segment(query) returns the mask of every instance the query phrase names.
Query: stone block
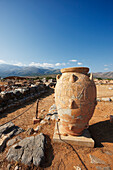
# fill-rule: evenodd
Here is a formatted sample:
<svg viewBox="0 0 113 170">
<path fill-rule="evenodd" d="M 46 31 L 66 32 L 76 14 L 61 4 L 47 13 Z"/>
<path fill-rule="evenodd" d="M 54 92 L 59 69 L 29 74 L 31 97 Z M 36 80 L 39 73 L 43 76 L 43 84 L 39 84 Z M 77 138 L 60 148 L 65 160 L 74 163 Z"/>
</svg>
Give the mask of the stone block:
<svg viewBox="0 0 113 170">
<path fill-rule="evenodd" d="M 35 118 L 34 116 L 33 120 L 33 124 L 39 123 L 40 122 L 40 118 Z"/>
<path fill-rule="evenodd" d="M 106 98 L 101 98 L 102 101 L 106 101 L 110 102 L 112 100 L 108 97 Z"/>
<path fill-rule="evenodd" d="M 53 141 L 56 142 L 65 142 L 71 144 L 77 145 L 79 146 L 90 147 L 94 147 L 94 141 L 91 137 L 91 135 L 89 131 L 90 130 L 85 129 L 82 135 L 80 136 L 72 136 L 70 135 L 66 136 L 59 134 L 60 132 L 60 124 L 57 122 L 55 125 L 54 133 L 53 137 Z"/>
</svg>

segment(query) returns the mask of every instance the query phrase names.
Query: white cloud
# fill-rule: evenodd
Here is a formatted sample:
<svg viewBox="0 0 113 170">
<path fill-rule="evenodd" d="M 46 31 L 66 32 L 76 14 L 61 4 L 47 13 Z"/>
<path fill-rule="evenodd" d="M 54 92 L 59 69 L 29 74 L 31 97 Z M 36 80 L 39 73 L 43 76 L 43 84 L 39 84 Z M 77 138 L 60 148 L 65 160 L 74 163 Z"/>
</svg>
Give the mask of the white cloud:
<svg viewBox="0 0 113 170">
<path fill-rule="evenodd" d="M 60 63 L 56 63 L 55 66 L 60 66 L 62 64 Z"/>
<path fill-rule="evenodd" d="M 5 64 L 6 62 L 4 60 L 0 60 L 0 64 Z"/>
<path fill-rule="evenodd" d="M 3 60 L 0 60 L 0 64 L 6 64 L 18 66 L 25 66 L 27 65 L 20 62 L 15 62 L 17 61 L 13 62 L 15 61 L 7 62 Z"/>
<path fill-rule="evenodd" d="M 44 63 L 43 62 L 42 67 L 53 67 L 55 65 L 48 63 Z"/>
<path fill-rule="evenodd" d="M 83 65 L 83 63 L 78 62 L 77 64 L 79 65 Z"/>
<path fill-rule="evenodd" d="M 32 62 L 28 65 L 30 66 L 41 67 L 54 67 L 54 65 L 49 63 L 41 63 L 43 64 L 39 63 Z"/>
<path fill-rule="evenodd" d="M 65 63 L 58 63 L 54 64 L 48 63 L 38 63 L 32 62 L 28 65 L 30 66 L 41 67 L 53 67 L 58 66 L 56 67 L 61 66 L 65 66 L 67 64 Z"/>
<path fill-rule="evenodd" d="M 104 70 L 108 70 L 108 68 L 104 68 Z"/>
<path fill-rule="evenodd" d="M 77 60 L 68 60 L 71 62 L 77 62 Z"/>
<path fill-rule="evenodd" d="M 20 63 L 22 62 L 19 62 L 12 65 L 19 66 L 25 66 L 27 65 Z"/>
<path fill-rule="evenodd" d="M 109 65 L 104 65 L 106 67 Z"/>
<path fill-rule="evenodd" d="M 50 67 L 54 68 L 55 67 L 64 66 L 67 64 L 65 63 L 58 63 L 54 64 L 50 63 L 41 63 L 31 62 L 28 66 L 42 67 Z M 17 66 L 26 66 L 28 65 L 21 63 L 23 62 L 11 61 L 11 63 L 8 63 L 1 59 L 0 60 L 0 64 L 9 64 Z"/>
<path fill-rule="evenodd" d="M 67 64 L 63 63 L 56 63 L 55 66 L 65 66 Z"/>
</svg>

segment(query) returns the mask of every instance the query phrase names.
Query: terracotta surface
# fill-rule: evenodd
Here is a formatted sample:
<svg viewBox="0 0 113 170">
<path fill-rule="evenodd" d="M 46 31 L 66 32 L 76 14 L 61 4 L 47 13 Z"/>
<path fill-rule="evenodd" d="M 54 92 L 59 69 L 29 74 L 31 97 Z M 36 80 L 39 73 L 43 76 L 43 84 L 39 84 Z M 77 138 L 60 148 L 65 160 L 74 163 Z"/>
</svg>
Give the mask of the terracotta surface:
<svg viewBox="0 0 113 170">
<path fill-rule="evenodd" d="M 61 70 L 62 74 L 63 73 L 60 77 L 60 75 L 57 76 L 57 82 L 55 90 L 55 100 L 58 112 L 59 117 L 61 124 L 62 127 L 60 133 L 65 135 L 68 134 L 77 136 L 82 134 L 83 130 L 88 127 L 88 123 L 92 116 L 95 108 L 96 102 L 96 87 L 91 75 L 91 81 L 88 74 L 89 68 L 83 67 L 75 67 L 73 68 L 66 68 Z"/>
</svg>

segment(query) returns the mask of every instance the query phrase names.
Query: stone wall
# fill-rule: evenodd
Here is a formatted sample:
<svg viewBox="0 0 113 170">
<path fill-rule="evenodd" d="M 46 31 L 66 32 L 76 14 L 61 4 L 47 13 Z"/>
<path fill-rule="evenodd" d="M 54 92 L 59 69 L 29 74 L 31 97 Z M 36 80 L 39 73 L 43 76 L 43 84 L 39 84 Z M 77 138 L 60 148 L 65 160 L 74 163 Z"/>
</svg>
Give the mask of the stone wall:
<svg viewBox="0 0 113 170">
<path fill-rule="evenodd" d="M 33 98 L 37 98 L 42 94 L 46 92 L 49 87 L 48 88 L 45 84 L 41 83 L 37 84 L 39 85 L 34 85 L 32 84 L 31 86 L 27 87 L 15 88 L 14 90 L 8 91 L 2 91 L 0 94 L 0 112 L 2 112 L 7 109 L 10 108 L 18 106 L 24 103 L 33 99 Z"/>
</svg>

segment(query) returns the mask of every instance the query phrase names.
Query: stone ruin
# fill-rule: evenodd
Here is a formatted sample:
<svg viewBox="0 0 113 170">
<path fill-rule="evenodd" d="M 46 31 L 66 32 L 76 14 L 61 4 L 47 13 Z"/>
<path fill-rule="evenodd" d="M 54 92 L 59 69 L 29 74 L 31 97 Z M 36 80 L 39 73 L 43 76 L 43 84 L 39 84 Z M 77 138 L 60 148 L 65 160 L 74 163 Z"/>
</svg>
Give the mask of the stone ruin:
<svg viewBox="0 0 113 170">
<path fill-rule="evenodd" d="M 26 102 L 38 97 L 42 94 L 46 92 L 51 85 L 51 83 L 45 82 L 46 83 L 40 82 L 38 79 L 37 81 L 32 79 L 33 80 L 27 79 L 19 80 L 19 78 L 16 80 L 12 78 L 13 79 L 9 79 L 7 78 L 4 83 L 4 85 L 1 85 L 0 88 L 0 112 L 2 112 L 7 109 L 17 106 L 18 106 Z"/>
</svg>

